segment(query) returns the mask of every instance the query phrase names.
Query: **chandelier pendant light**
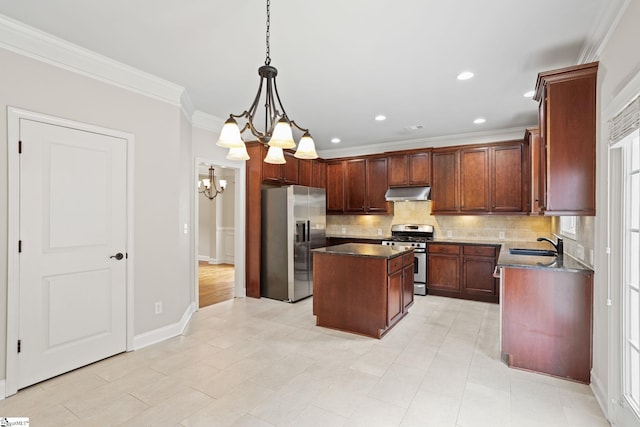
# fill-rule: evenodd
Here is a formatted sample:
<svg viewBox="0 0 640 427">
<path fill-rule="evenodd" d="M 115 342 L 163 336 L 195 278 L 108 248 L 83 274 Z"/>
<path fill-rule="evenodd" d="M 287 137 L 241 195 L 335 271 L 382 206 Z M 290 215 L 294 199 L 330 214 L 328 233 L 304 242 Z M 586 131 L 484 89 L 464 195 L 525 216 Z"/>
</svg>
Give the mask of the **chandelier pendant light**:
<svg viewBox="0 0 640 427">
<path fill-rule="evenodd" d="M 214 170 L 213 166 L 209 166 L 209 175 L 208 179 L 203 179 L 202 181 L 198 180 L 198 192 L 204 194 L 209 200 L 213 200 L 218 194 L 222 194 L 226 188 L 227 182 L 226 180 L 222 179 L 219 180 L 220 186 L 219 190 L 215 182 L 215 177 Z M 202 184 L 202 190 L 200 188 Z"/>
<path fill-rule="evenodd" d="M 318 157 L 313 140 L 308 129 L 302 127 L 289 118 L 281 102 L 276 83 L 277 69 L 271 65 L 270 50 L 270 0 L 267 0 L 266 43 L 266 54 L 265 65 L 259 67 L 258 72 L 260 79 L 258 91 L 249 109 L 240 114 L 230 114 L 221 131 L 219 139 L 216 145 L 230 149 L 226 159 L 235 160 L 248 160 L 249 156 L 247 152 L 245 143 L 241 136 L 245 131 L 249 131 L 257 141 L 269 147 L 265 162 L 275 164 L 282 164 L 286 163 L 282 149 L 292 149 L 296 147 L 292 127 L 303 133 L 294 156 L 300 159 L 314 159 Z M 261 130 L 256 123 L 259 105 L 264 105 L 264 126 Z M 245 122 L 240 129 L 237 119 Z M 259 101 L 264 98 L 263 103 Z M 263 97 L 263 88 L 265 92 Z"/>
</svg>

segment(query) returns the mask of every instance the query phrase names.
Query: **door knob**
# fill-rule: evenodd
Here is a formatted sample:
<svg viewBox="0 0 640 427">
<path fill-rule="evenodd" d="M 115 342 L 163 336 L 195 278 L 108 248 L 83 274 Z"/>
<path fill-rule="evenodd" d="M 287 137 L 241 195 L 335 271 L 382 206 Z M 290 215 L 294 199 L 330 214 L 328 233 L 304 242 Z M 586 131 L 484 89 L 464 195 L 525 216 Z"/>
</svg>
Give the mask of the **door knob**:
<svg viewBox="0 0 640 427">
<path fill-rule="evenodd" d="M 120 260 L 124 258 L 124 255 L 123 254 L 119 252 L 120 253 L 118 253 L 114 255 L 110 256 L 110 258 L 115 258 L 116 260 Z"/>
</svg>

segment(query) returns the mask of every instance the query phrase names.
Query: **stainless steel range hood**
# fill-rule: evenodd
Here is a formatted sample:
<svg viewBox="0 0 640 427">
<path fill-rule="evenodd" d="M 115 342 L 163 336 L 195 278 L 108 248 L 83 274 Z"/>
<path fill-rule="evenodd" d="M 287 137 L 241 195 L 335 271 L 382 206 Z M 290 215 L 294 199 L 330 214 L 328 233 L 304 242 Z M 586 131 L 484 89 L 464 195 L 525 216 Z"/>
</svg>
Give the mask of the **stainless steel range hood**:
<svg viewBox="0 0 640 427">
<path fill-rule="evenodd" d="M 425 201 L 429 200 L 429 196 L 431 187 L 405 187 L 389 188 L 385 194 L 386 201 Z"/>
</svg>

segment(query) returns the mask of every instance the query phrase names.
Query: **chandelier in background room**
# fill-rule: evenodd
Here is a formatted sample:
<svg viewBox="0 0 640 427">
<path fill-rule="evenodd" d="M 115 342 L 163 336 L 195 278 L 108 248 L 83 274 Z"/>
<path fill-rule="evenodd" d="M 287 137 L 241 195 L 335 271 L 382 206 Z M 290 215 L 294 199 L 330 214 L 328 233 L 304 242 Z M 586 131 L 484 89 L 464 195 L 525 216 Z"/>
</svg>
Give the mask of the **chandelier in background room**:
<svg viewBox="0 0 640 427">
<path fill-rule="evenodd" d="M 220 188 L 219 190 L 215 182 L 215 177 L 214 170 L 213 166 L 209 166 L 209 179 L 205 178 L 198 181 L 198 192 L 204 194 L 209 200 L 213 200 L 218 194 L 222 194 L 226 188 L 227 182 L 226 180 L 222 179 L 219 180 Z"/>
<path fill-rule="evenodd" d="M 241 134 L 248 130 L 261 143 L 269 147 L 264 162 L 274 164 L 286 164 L 283 149 L 292 149 L 297 146 L 293 138 L 292 126 L 303 133 L 294 157 L 301 159 L 314 159 L 318 157 L 313 140 L 309 134 L 309 130 L 301 127 L 288 117 L 279 96 L 276 83 L 277 69 L 271 65 L 269 36 L 270 38 L 270 0 L 267 0 L 266 43 L 266 57 L 264 66 L 259 67 L 260 84 L 255 98 L 249 109 L 240 114 L 230 114 L 222 129 L 217 145 L 222 147 L 229 148 L 227 159 L 234 160 L 248 160 L 249 156 Z M 264 106 L 264 129 L 260 130 L 255 122 L 259 104 Z M 236 119 L 242 119 L 246 121 L 241 130 Z M 260 103 L 263 89 L 265 89 L 264 103 Z"/>
</svg>

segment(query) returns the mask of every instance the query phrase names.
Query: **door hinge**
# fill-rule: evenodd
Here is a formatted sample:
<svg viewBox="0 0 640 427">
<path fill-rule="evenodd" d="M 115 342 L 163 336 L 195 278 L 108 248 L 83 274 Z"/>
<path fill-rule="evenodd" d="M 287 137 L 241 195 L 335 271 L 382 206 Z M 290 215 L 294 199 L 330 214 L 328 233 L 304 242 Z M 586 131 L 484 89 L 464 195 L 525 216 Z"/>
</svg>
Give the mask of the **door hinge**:
<svg viewBox="0 0 640 427">
<path fill-rule="evenodd" d="M 18 153 L 21 154 L 22 152 L 22 141 L 19 141 L 18 144 Z"/>
<path fill-rule="evenodd" d="M 21 253 L 22 251 L 22 242 L 23 241 L 19 240 L 18 245 L 18 252 Z"/>
<path fill-rule="evenodd" d="M 21 340 L 18 340 L 17 343 L 17 352 L 20 353 L 21 351 Z"/>
</svg>

